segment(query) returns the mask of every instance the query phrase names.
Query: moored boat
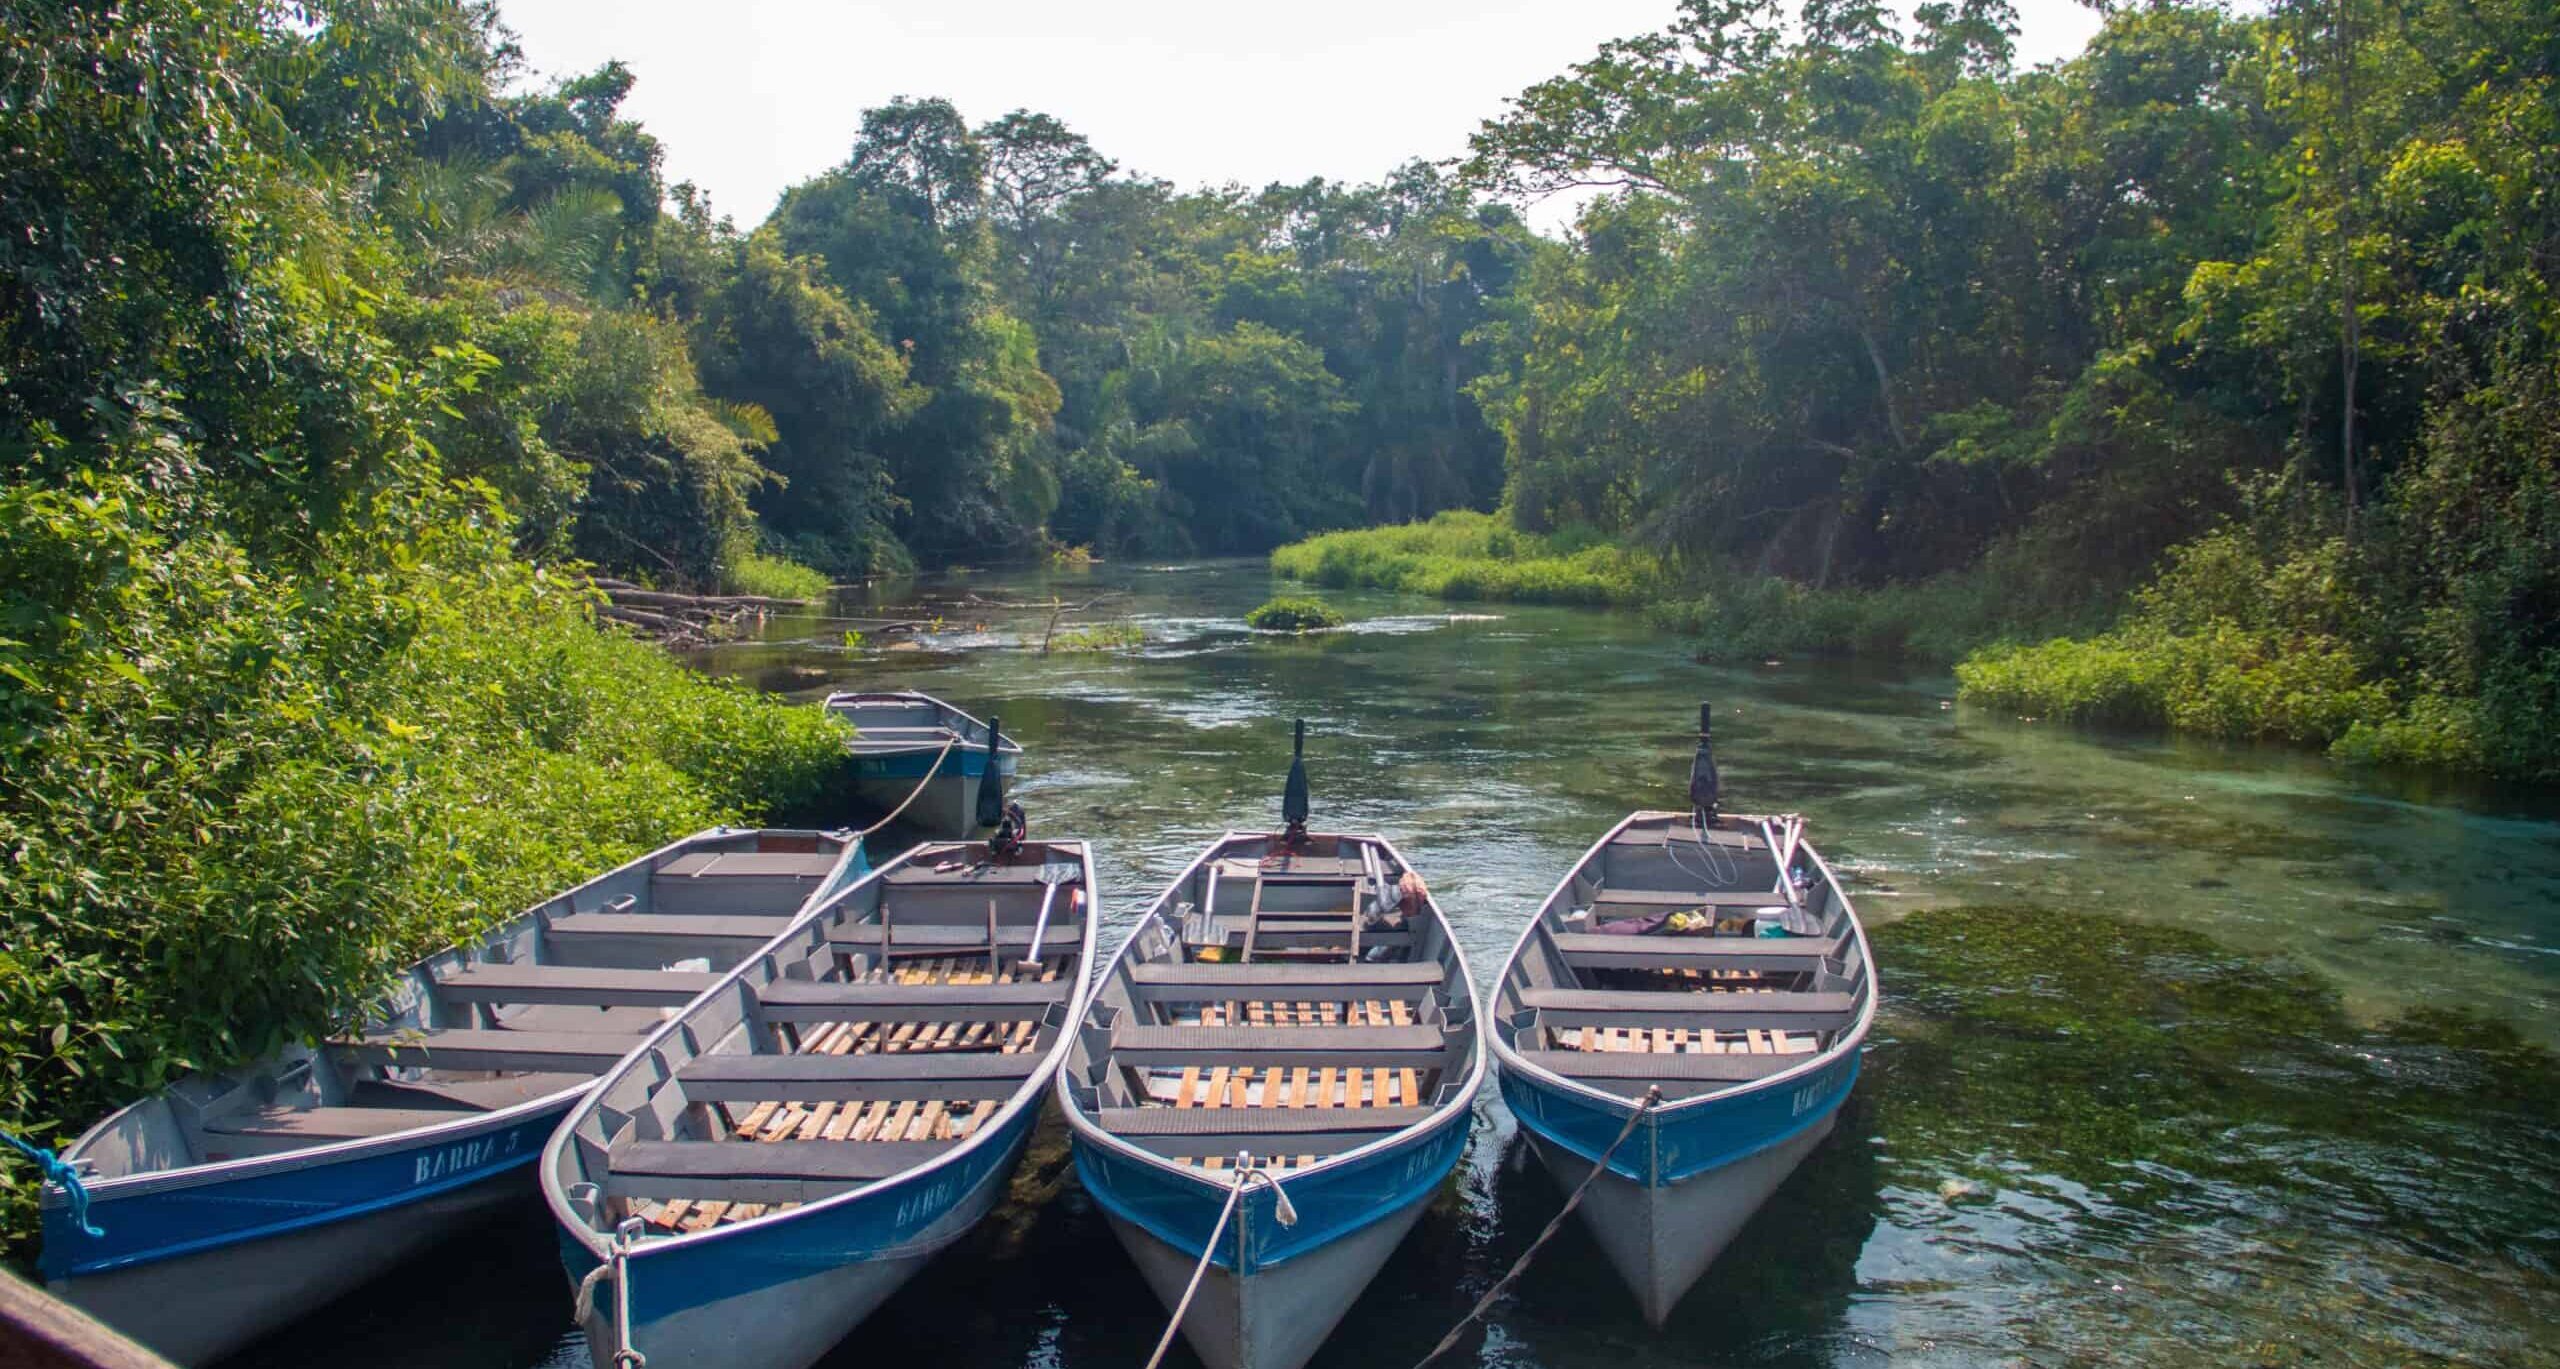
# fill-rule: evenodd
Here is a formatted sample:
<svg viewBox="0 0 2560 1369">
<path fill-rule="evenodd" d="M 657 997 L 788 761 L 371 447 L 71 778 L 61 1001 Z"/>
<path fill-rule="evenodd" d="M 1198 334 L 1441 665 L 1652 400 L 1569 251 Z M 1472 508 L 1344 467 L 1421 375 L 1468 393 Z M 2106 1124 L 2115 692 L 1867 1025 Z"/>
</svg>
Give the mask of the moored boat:
<svg viewBox="0 0 2560 1369">
<path fill-rule="evenodd" d="M 1081 1179 L 1157 1296 L 1176 1311 L 1181 1331 L 1209 1369 L 1298 1369 L 1315 1351 L 1408 1231 L 1462 1155 L 1484 1067 L 1474 997 L 1464 960 L 1435 899 L 1395 848 L 1379 836 L 1307 834 L 1303 775 L 1293 769 L 1286 834 L 1229 834 L 1212 843 L 1153 904 L 1101 976 L 1058 1085 Z"/>
<path fill-rule="evenodd" d="M 1041 1107 L 1089 983 L 1098 900 L 1089 851 L 1083 842 L 923 843 L 821 904 L 631 1054 L 552 1136 L 541 1171 L 595 1363 L 728 1364 L 794 1369 L 823 1355 L 940 1250 L 963 1236 L 1001 1198 Z"/>
<path fill-rule="evenodd" d="M 1865 937 L 1848 898 L 1792 817 L 1721 815 L 1704 707 L 1690 812 L 1636 811 L 1589 849 L 1527 925 L 1495 985 L 1492 1043 L 1501 1092 L 1537 1156 L 1569 1193 L 1609 1159 L 1583 1197 L 1580 1215 L 1657 1327 L 1754 1213 L 1830 1129 L 1857 1076 L 1860 1050 L 1876 1011 L 1876 985 Z"/>
<path fill-rule="evenodd" d="M 902 822 L 930 839 L 963 840 L 986 834 L 999 823 L 1001 801 L 994 816 L 980 801 L 992 770 L 999 797 L 1016 775 L 1022 748 L 991 721 L 983 721 L 949 703 L 917 691 L 830 693 L 822 707 L 857 730 L 847 742 L 853 796 L 880 814 L 897 813 Z"/>
<path fill-rule="evenodd" d="M 228 1073 L 193 1075 L 106 1118 L 63 1154 L 84 1178 L 92 1236 L 73 1220 L 70 1194 L 48 1186 L 41 1270 L 56 1294 L 180 1363 L 212 1361 L 371 1278 L 452 1229 L 454 1219 L 531 1193 L 526 1172 L 569 1107 L 642 1038 L 787 926 L 806 905 L 863 872 L 861 842 L 839 832 L 711 829 L 636 859 L 412 967 L 362 1029 Z"/>
</svg>

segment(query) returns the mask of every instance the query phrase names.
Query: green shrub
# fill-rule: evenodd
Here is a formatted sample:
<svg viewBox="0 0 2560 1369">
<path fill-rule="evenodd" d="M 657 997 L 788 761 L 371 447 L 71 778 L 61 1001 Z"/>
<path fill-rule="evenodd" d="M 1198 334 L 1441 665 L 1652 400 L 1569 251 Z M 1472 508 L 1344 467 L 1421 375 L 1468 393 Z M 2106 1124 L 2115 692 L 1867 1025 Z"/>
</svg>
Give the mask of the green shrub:
<svg viewBox="0 0 2560 1369">
<path fill-rule="evenodd" d="M 1248 626 L 1258 630 L 1293 631 L 1340 626 L 1345 619 L 1338 611 L 1318 600 L 1301 597 L 1278 597 L 1256 608 L 1245 616 Z"/>
<path fill-rule="evenodd" d="M 806 803 L 841 764 L 837 728 L 819 715 L 691 674 L 653 646 L 596 625 L 581 577 L 537 570 L 510 554 L 508 514 L 463 495 L 378 496 L 319 537 L 302 564 L 259 558 L 137 479 L 92 477 L 69 488 L 0 486 L 0 767 L 0 1039 L 0 1126 L 50 1145 L 189 1069 L 221 1067 L 355 1020 L 402 963 L 512 915 L 538 899 L 683 832 Z M 12 1166 L 4 1227 L 19 1249 L 32 1230 L 34 1185 Z"/>
<path fill-rule="evenodd" d="M 1272 554 L 1271 566 L 1282 577 L 1334 588 L 1371 587 L 1418 593 L 1458 601 L 1507 601 L 1630 606 L 1653 600 L 1664 591 L 1663 567 L 1657 558 L 1619 546 L 1583 529 L 1542 536 L 1518 532 L 1503 515 L 1449 510 L 1426 522 L 1326 534 L 1281 547 Z"/>
<path fill-rule="evenodd" d="M 781 556 L 746 552 L 734 554 L 728 558 L 723 575 L 724 587 L 728 592 L 806 601 L 820 599 L 827 593 L 830 583 L 827 575 Z"/>
</svg>

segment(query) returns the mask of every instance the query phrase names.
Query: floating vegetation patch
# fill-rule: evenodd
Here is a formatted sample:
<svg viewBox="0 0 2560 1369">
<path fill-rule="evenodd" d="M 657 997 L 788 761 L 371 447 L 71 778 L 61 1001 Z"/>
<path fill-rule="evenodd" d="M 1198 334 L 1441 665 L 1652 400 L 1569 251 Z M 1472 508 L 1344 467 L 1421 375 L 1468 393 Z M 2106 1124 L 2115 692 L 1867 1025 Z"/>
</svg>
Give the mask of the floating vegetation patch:
<svg viewBox="0 0 2560 1369">
<path fill-rule="evenodd" d="M 1096 652 L 1120 649 L 1142 645 L 1145 640 L 1145 631 L 1135 622 L 1119 622 L 1082 629 L 1060 632 L 1051 640 L 1049 649 L 1062 652 Z"/>
<path fill-rule="evenodd" d="M 1250 628 L 1267 631 L 1301 631 L 1339 626 L 1344 622 L 1343 614 L 1330 606 L 1314 598 L 1282 596 L 1271 600 L 1248 612 L 1245 621 Z"/>
</svg>

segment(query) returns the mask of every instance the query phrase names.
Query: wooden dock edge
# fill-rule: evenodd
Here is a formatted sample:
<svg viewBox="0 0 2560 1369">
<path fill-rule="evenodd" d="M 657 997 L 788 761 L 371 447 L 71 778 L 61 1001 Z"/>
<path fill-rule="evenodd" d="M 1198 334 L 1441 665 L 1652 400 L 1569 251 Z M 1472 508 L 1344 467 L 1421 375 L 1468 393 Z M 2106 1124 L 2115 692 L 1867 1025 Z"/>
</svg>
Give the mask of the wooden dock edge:
<svg viewBox="0 0 2560 1369">
<path fill-rule="evenodd" d="M 0 1369 L 176 1369 L 170 1362 L 11 1272 L 0 1268 Z"/>
</svg>

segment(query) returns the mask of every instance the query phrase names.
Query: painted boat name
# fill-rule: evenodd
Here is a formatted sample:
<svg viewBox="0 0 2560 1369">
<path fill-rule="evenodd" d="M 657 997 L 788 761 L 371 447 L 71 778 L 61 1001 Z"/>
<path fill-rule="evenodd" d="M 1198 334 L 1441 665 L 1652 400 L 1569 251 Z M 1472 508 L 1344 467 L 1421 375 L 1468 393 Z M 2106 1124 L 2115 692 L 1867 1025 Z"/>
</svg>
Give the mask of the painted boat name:
<svg viewBox="0 0 2560 1369">
<path fill-rule="evenodd" d="M 419 1154 L 415 1159 L 413 1186 L 486 1165 L 495 1159 L 515 1154 L 522 1138 L 516 1133 L 510 1132 L 480 1137 Z"/>
</svg>

